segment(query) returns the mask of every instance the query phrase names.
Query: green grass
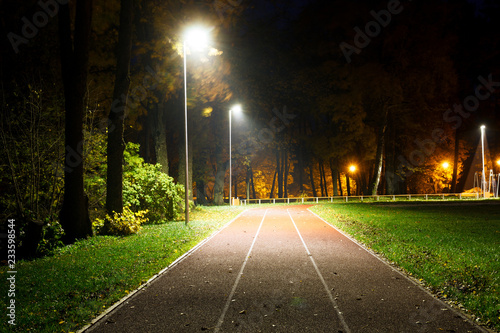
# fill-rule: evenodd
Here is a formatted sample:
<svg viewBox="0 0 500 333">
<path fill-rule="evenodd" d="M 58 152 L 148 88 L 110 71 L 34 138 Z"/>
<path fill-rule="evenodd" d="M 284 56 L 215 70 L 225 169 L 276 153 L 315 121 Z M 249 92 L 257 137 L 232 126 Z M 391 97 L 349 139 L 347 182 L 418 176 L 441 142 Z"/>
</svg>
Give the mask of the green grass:
<svg viewBox="0 0 500 333">
<path fill-rule="evenodd" d="M 329 204 L 314 206 L 312 210 L 340 229 L 346 232 L 386 258 L 426 285 L 431 291 L 467 312 L 481 322 L 500 331 L 500 205 L 496 203 L 437 203 L 429 204 L 364 204 L 360 203 L 346 204 Z"/>
<path fill-rule="evenodd" d="M 55 255 L 31 261 L 19 261 L 16 266 L 16 327 L 9 325 L 5 319 L 1 322 L 0 331 L 31 332 L 72 332 L 81 328 L 100 313 L 138 287 L 216 230 L 228 222 L 244 209 L 244 207 L 212 207 L 195 210 L 191 215 L 190 228 L 186 227 L 183 222 L 175 222 L 159 225 L 144 226 L 138 234 L 124 237 L 99 236 L 80 241 L 73 245 L 63 248 Z M 7 277 L 7 267 L 0 267 L 0 278 L 5 282 Z M 7 292 L 4 293 L 2 308 L 6 311 Z"/>
</svg>

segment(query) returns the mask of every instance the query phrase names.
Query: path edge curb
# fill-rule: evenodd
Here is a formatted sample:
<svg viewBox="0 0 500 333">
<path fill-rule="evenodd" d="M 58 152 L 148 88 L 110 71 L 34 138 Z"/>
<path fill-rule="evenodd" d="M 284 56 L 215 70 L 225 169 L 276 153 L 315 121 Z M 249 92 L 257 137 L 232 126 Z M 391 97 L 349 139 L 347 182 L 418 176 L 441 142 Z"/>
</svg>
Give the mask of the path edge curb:
<svg viewBox="0 0 500 333">
<path fill-rule="evenodd" d="M 146 282 L 116 302 L 95 318 L 89 323 L 76 332 L 79 333 L 90 332 L 89 330 L 102 319 L 128 300 L 147 287 L 156 280 L 162 275 L 174 267 L 200 248 L 209 241 L 225 229 L 237 219 L 244 213 L 250 209 L 248 208 L 241 212 L 223 226 L 201 241 L 188 251 L 186 252 L 175 260 L 169 265 L 153 276 Z"/>
<path fill-rule="evenodd" d="M 395 267 L 395 264 L 392 264 L 369 248 L 352 237 L 352 236 L 341 230 L 314 212 L 307 208 L 307 210 L 328 225 L 340 233 L 354 243 L 383 263 L 391 268 L 395 272 L 399 274 L 426 293 L 443 304 L 450 310 L 457 314 L 462 318 L 481 330 L 485 333 L 495 333 L 497 332 L 486 327 L 480 325 L 467 315 L 447 302 L 438 297 L 427 289 L 413 278 L 397 267 Z"/>
</svg>

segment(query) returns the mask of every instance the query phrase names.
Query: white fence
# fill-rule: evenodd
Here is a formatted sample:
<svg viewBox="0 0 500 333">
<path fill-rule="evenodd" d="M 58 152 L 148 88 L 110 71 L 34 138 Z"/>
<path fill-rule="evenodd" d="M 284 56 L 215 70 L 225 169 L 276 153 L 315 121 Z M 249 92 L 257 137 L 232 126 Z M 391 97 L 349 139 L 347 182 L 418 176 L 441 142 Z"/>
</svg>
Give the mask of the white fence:
<svg viewBox="0 0 500 333">
<path fill-rule="evenodd" d="M 426 200 L 472 200 L 470 199 L 476 200 L 482 198 L 479 193 L 447 193 L 445 194 L 415 194 L 393 195 L 382 195 L 370 196 L 366 195 L 360 196 L 345 196 L 323 197 L 304 197 L 282 198 L 250 199 L 240 199 L 240 203 L 243 205 L 256 204 L 283 204 L 300 203 L 304 204 L 308 203 L 331 202 L 361 202 L 368 201 L 372 202 L 383 201 Z"/>
</svg>

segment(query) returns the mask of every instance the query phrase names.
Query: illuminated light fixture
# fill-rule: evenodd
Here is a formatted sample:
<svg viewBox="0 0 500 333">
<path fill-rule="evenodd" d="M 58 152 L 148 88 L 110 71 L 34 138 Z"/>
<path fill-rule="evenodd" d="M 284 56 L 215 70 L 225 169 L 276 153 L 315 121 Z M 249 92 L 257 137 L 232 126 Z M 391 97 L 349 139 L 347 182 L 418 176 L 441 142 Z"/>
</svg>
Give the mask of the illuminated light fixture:
<svg viewBox="0 0 500 333">
<path fill-rule="evenodd" d="M 445 170 L 446 169 L 450 166 L 448 162 L 443 162 L 442 166 Z"/>
<path fill-rule="evenodd" d="M 353 173 L 354 172 L 356 171 L 356 166 L 355 165 L 351 165 L 350 167 L 349 165 L 349 171 Z"/>
<path fill-rule="evenodd" d="M 207 48 L 210 40 L 209 35 L 209 30 L 201 26 L 193 26 L 187 30 L 184 36 L 184 44 L 191 48 L 195 51 L 201 51 Z"/>
</svg>

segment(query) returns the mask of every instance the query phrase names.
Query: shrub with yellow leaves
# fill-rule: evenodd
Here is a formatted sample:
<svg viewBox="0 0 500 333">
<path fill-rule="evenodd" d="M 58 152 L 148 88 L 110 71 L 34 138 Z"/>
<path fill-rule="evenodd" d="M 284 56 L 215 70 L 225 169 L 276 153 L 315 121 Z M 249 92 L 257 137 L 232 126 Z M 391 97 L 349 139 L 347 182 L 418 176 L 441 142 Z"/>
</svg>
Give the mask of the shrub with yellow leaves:
<svg viewBox="0 0 500 333">
<path fill-rule="evenodd" d="M 137 233 L 141 229 L 141 225 L 147 222 L 148 218 L 144 216 L 149 212 L 146 210 L 141 210 L 137 212 L 132 211 L 129 206 L 124 206 L 123 213 L 114 212 L 112 217 L 108 215 L 103 219 L 96 218 L 93 224 L 94 229 L 97 234 L 106 235 L 128 235 Z"/>
</svg>

